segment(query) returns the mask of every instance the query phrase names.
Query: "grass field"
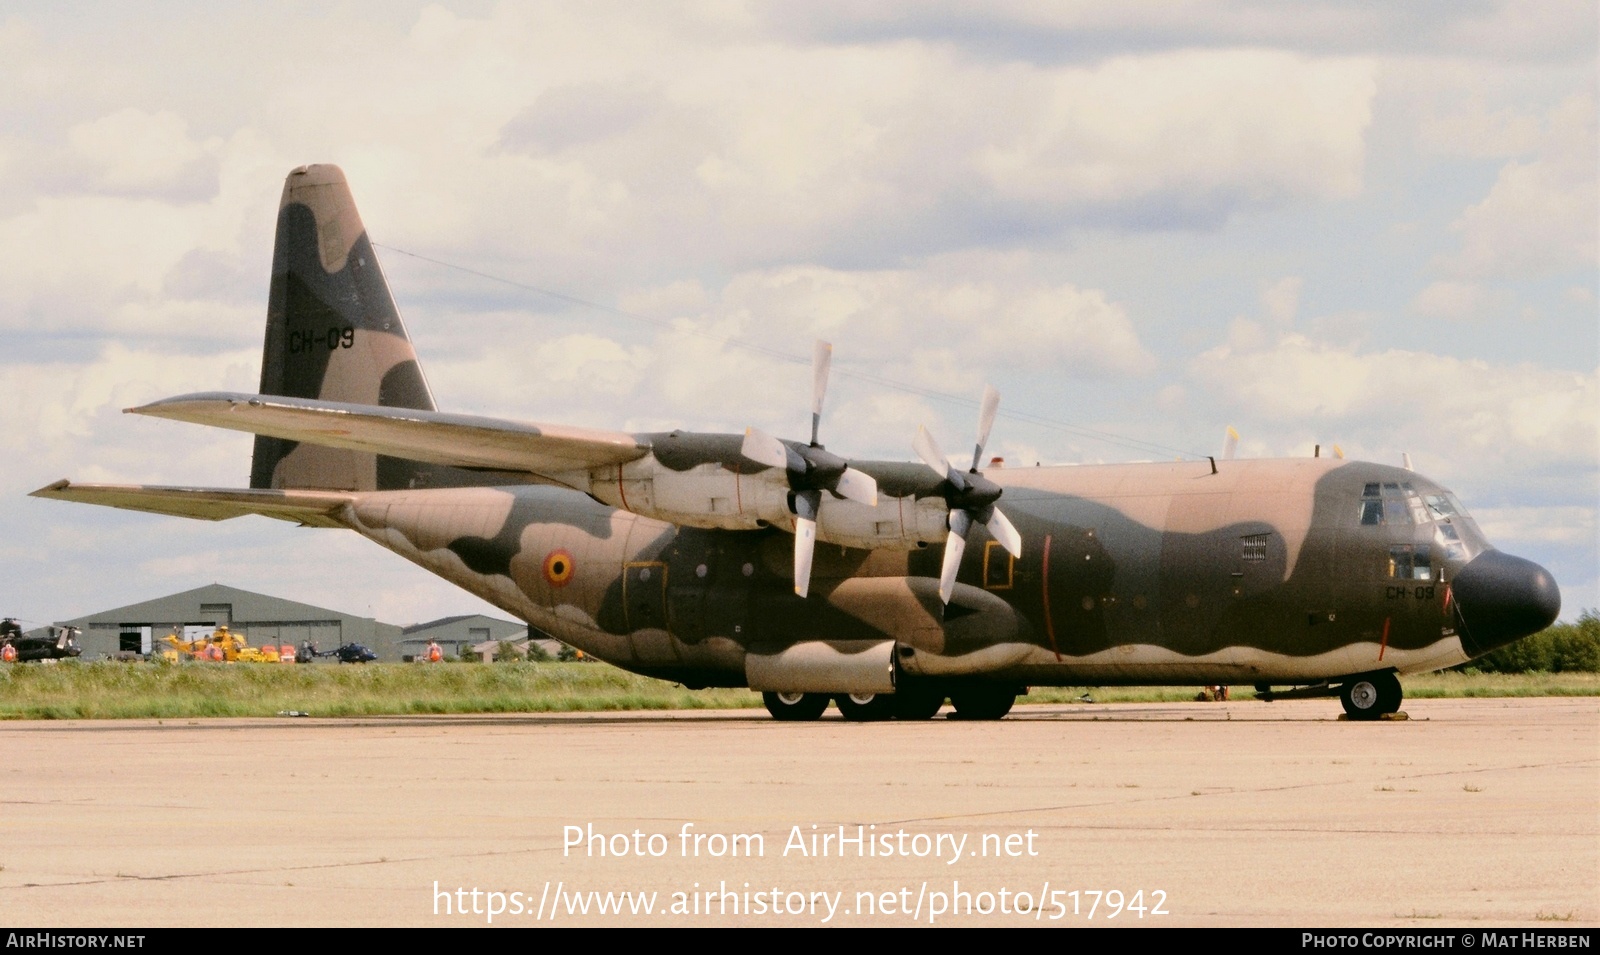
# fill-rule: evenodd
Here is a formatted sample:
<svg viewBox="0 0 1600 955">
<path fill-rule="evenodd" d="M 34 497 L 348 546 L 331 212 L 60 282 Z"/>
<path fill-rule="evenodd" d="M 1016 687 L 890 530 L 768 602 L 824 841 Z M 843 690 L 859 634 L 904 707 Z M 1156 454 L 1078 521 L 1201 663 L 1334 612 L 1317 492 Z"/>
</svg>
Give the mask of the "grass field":
<svg viewBox="0 0 1600 955">
<path fill-rule="evenodd" d="M 239 664 L 81 663 L 70 661 L 54 665 L 0 665 L 0 719 L 99 719 L 270 716 L 289 710 L 330 717 L 361 715 L 760 708 L 760 695 L 743 689 L 691 690 L 596 663 L 313 665 Z M 1465 674 L 1448 672 L 1404 678 L 1407 698 L 1600 695 L 1600 673 L 1516 674 Z M 1021 703 L 1074 703 L 1086 696 L 1095 702 L 1174 702 L 1194 700 L 1198 687 L 1035 688 Z M 1252 690 L 1238 686 L 1233 699 L 1250 699 Z"/>
</svg>

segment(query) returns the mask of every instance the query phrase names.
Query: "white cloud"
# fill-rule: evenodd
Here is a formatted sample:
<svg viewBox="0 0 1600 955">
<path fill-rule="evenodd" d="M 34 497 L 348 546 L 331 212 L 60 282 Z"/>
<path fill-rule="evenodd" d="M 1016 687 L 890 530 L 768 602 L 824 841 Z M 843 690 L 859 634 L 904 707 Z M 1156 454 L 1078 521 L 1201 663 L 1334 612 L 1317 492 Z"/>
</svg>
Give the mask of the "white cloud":
<svg viewBox="0 0 1600 955">
<path fill-rule="evenodd" d="M 259 369 L 258 351 L 201 355 L 156 347 L 132 348 L 113 343 L 88 360 L 41 363 L 10 362 L 0 367 L 0 393 L 8 396 L 8 414 L 0 418 L 0 449 L 17 465 L 7 469 L 3 483 L 7 492 L 18 495 L 69 473 L 79 480 L 236 485 L 249 476 L 248 438 L 121 414 L 122 409 L 184 392 L 237 388 L 241 381 L 254 381 Z M 229 456 L 217 454 L 218 447 L 232 448 Z"/>
<path fill-rule="evenodd" d="M 1230 412 L 1283 429 L 1318 428 L 1324 436 L 1339 435 L 1344 446 L 1403 449 L 1447 459 L 1471 458 L 1478 465 L 1490 464 L 1502 476 L 1539 469 L 1575 469 L 1591 476 L 1600 457 L 1600 371 L 1581 374 L 1528 365 L 1498 365 L 1441 355 L 1399 350 L 1368 352 L 1318 342 L 1292 333 L 1268 347 L 1241 351 L 1225 345 L 1203 353 L 1191 366 L 1190 375 Z"/>
<path fill-rule="evenodd" d="M 809 266 L 747 272 L 731 279 L 710 311 L 696 318 L 697 326 L 713 333 L 749 338 L 789 354 L 808 354 L 808 343 L 817 337 L 832 341 L 841 367 L 870 366 L 873 374 L 947 392 L 978 394 L 984 369 L 1041 370 L 1086 377 L 1144 375 L 1154 367 L 1155 359 L 1143 346 L 1127 310 L 1099 290 L 1046 284 L 1015 276 L 1000 280 L 922 269 L 846 271 Z"/>
<path fill-rule="evenodd" d="M 1433 113 L 1422 118 L 1418 132 L 1419 141 L 1425 148 L 1446 155 L 1497 157 L 1520 156 L 1537 148 L 1543 127 L 1538 116 L 1509 106 L 1490 107 L 1481 95 L 1472 95 L 1463 101 L 1451 100 L 1452 110 L 1443 114 Z"/>
<path fill-rule="evenodd" d="M 95 171 L 93 186 L 109 192 L 164 193 L 176 190 L 191 191 L 193 180 L 201 179 L 200 188 L 208 195 L 215 187 L 215 171 L 208 178 L 200 167 L 209 156 L 206 146 L 190 138 L 185 120 L 169 109 L 153 113 L 129 107 L 91 121 L 77 124 L 68 131 L 69 143 L 78 160 Z"/>
<path fill-rule="evenodd" d="M 1471 513 L 1490 540 L 1563 545 L 1578 548 L 1592 546 L 1600 535 L 1597 531 L 1597 508 L 1593 506 L 1474 508 Z"/>
<path fill-rule="evenodd" d="M 1496 292 L 1480 284 L 1471 282 L 1437 281 L 1424 288 L 1412 302 L 1412 310 L 1426 317 L 1453 320 L 1481 317 L 1492 307 L 1505 308 L 1509 303 L 1507 294 Z"/>
<path fill-rule="evenodd" d="M 1360 189 L 1366 127 L 1375 86 L 1374 64 L 1364 60 L 1312 59 L 1278 51 L 1195 51 L 1113 59 L 1092 69 L 1051 72 L 1012 90 L 1005 109 L 1026 120 L 985 150 L 984 167 L 1000 196 L 1027 202 L 1129 201 L 1160 194 L 1170 205 L 1225 203 L 1267 203 L 1292 197 L 1345 198 Z"/>
<path fill-rule="evenodd" d="M 1292 325 L 1298 312 L 1303 284 L 1303 279 L 1299 277 L 1285 277 L 1272 284 L 1264 286 L 1261 293 L 1261 302 L 1266 315 L 1279 325 Z"/>
<path fill-rule="evenodd" d="M 1459 275 L 1478 277 L 1533 277 L 1596 266 L 1600 200 L 1596 117 L 1592 95 L 1574 95 L 1550 113 L 1549 128 L 1536 159 L 1512 161 L 1503 167 L 1488 196 L 1465 211 L 1454 227 L 1462 234 L 1462 250 L 1444 264 Z"/>
</svg>

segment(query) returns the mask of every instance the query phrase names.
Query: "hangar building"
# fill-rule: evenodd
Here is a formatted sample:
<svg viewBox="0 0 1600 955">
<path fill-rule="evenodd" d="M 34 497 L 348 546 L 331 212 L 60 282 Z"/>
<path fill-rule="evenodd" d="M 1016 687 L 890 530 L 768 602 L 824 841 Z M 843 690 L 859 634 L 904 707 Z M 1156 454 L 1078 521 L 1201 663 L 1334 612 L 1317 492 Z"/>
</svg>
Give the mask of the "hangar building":
<svg viewBox="0 0 1600 955">
<path fill-rule="evenodd" d="M 480 614 L 447 617 L 406 627 L 400 641 L 401 655 L 421 657 L 430 642 L 437 642 L 447 656 L 458 656 L 464 647 L 477 650 L 487 644 L 490 651 L 501 641 L 518 643 L 530 637 L 527 624 L 501 620 Z"/>
<path fill-rule="evenodd" d="M 210 630 L 222 623 L 243 634 L 251 645 L 286 644 L 298 646 L 307 639 L 324 652 L 348 643 L 361 643 L 371 648 L 382 661 L 400 661 L 402 627 L 357 616 L 215 583 L 178 594 L 95 613 L 60 623 L 80 628 L 84 660 L 94 660 L 120 652 L 145 653 L 161 649 L 161 638 L 175 632 L 181 635 Z"/>
</svg>

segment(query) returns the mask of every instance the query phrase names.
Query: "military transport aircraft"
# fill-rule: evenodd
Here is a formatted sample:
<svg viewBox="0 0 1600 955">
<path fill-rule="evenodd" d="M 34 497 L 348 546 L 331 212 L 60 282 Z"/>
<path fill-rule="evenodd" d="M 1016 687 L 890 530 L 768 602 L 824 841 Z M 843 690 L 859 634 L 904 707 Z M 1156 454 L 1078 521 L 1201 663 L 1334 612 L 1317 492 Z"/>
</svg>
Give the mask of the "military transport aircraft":
<svg viewBox="0 0 1600 955">
<path fill-rule="evenodd" d="M 1559 589 L 1543 567 L 1493 549 L 1451 492 L 1407 468 L 1316 457 L 979 470 L 999 396 L 985 394 L 970 468 L 953 465 L 925 430 L 912 443 L 922 463 L 845 460 L 818 441 L 830 349 L 817 345 L 811 440 L 680 431 L 634 434 L 490 419 L 438 411 L 340 169 L 318 164 L 291 171 L 280 203 L 259 394 L 191 393 L 129 411 L 256 434 L 249 490 L 54 483 L 34 495 L 215 521 L 252 513 L 318 527 L 348 527 L 585 652 L 624 668 L 693 687 L 751 686 L 777 719 L 814 720 L 833 702 L 847 719 L 931 718 L 948 698 L 959 718 L 1000 719 L 1029 685 L 1254 684 L 1266 695 L 1339 695 L 1350 717 L 1369 720 L 1399 709 L 1400 675 L 1455 665 L 1549 625 L 1559 613 Z"/>
</svg>

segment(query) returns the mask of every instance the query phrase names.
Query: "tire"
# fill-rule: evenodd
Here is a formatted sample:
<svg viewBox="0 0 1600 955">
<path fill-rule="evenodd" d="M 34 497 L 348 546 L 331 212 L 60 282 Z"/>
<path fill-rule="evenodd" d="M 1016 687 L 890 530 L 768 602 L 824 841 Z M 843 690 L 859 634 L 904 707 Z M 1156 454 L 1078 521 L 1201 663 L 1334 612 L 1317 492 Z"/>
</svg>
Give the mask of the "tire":
<svg viewBox="0 0 1600 955">
<path fill-rule="evenodd" d="M 1362 675 L 1350 679 L 1341 686 L 1340 699 L 1347 716 L 1352 720 L 1373 720 L 1398 711 L 1403 695 L 1401 685 L 1392 670 L 1379 673 Z"/>
<path fill-rule="evenodd" d="M 999 720 L 1008 714 L 1014 704 L 1017 695 L 1013 687 L 1001 684 L 975 684 L 951 690 L 950 698 L 959 719 L 967 720 Z"/>
<path fill-rule="evenodd" d="M 913 685 L 909 686 L 901 685 L 894 696 L 894 718 L 902 720 L 928 720 L 937 715 L 946 700 L 943 690 L 924 686 Z"/>
<path fill-rule="evenodd" d="M 826 694 L 764 692 L 762 696 L 764 704 L 773 718 L 782 721 L 814 721 L 820 718 L 831 700 Z"/>
<path fill-rule="evenodd" d="M 896 694 L 837 694 L 834 701 L 840 712 L 846 720 L 856 722 L 883 721 L 895 716 Z"/>
</svg>

